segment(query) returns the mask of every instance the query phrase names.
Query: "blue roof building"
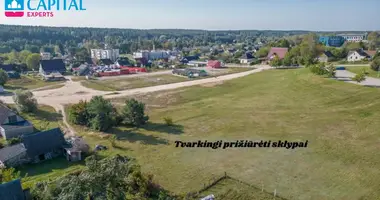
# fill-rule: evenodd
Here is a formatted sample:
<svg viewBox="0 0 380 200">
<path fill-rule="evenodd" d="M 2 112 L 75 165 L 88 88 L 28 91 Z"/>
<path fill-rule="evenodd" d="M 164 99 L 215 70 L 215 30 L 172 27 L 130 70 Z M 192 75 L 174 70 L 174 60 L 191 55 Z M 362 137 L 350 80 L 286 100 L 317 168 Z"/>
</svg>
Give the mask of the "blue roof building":
<svg viewBox="0 0 380 200">
<path fill-rule="evenodd" d="M 340 36 L 322 36 L 319 38 L 319 42 L 326 46 L 339 47 L 340 47 L 344 44 L 345 40 L 344 37 Z"/>
</svg>

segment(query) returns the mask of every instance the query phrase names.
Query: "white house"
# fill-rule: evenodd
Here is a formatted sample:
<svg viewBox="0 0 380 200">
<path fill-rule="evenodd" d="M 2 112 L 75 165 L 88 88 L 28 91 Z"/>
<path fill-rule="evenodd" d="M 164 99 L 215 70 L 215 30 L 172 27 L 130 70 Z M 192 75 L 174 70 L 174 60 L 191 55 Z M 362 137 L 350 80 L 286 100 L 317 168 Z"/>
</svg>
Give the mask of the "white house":
<svg viewBox="0 0 380 200">
<path fill-rule="evenodd" d="M 254 56 L 251 54 L 253 53 L 247 52 L 240 58 L 240 63 L 243 64 L 249 64 L 254 60 Z"/>
<path fill-rule="evenodd" d="M 355 51 L 351 51 L 349 52 L 347 57 L 347 61 L 351 62 L 360 61 L 366 58 L 370 58 L 370 56 L 365 52 L 361 50 L 357 50 Z"/>
</svg>

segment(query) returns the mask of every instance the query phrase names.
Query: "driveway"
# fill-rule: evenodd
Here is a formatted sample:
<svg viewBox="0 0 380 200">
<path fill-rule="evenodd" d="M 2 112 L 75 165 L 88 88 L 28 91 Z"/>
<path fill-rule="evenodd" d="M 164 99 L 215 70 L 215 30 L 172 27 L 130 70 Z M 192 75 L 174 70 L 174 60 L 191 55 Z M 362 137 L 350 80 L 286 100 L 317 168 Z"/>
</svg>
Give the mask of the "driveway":
<svg viewBox="0 0 380 200">
<path fill-rule="evenodd" d="M 360 85 L 371 87 L 380 87 L 380 79 L 376 78 L 368 77 L 366 77 L 366 80 L 360 83 L 358 83 L 354 81 L 350 80 L 357 74 L 348 71 L 346 70 L 337 70 L 336 73 L 336 79 L 338 80 L 347 82 Z"/>
</svg>

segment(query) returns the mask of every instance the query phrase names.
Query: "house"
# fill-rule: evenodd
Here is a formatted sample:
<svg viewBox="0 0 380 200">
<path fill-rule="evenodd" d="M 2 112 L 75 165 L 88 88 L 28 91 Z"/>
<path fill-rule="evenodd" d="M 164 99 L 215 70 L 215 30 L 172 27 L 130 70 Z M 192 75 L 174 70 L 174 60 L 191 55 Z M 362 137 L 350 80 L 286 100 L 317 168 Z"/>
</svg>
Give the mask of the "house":
<svg viewBox="0 0 380 200">
<path fill-rule="evenodd" d="M 354 51 L 350 51 L 347 56 L 347 61 L 351 62 L 360 61 L 361 61 L 365 59 L 369 59 L 372 57 L 365 52 L 366 51 L 360 50 L 356 50 Z"/>
<path fill-rule="evenodd" d="M 62 74 L 66 72 L 66 68 L 64 63 L 62 59 L 56 59 L 54 60 L 41 60 L 40 62 L 40 66 L 39 71 L 40 75 L 47 75 L 51 73 L 57 73 L 57 72 Z"/>
<path fill-rule="evenodd" d="M 22 188 L 21 181 L 18 179 L 6 183 L 0 184 L 0 199 L 3 200 L 28 200 L 32 199 L 30 194 L 29 190 L 23 190 Z"/>
<path fill-rule="evenodd" d="M 180 61 L 181 63 L 186 64 L 191 61 L 196 60 L 200 59 L 199 58 L 199 56 L 197 55 L 193 55 L 195 56 L 187 56 L 183 57 Z"/>
<path fill-rule="evenodd" d="M 115 64 L 114 63 L 112 60 L 108 59 L 99 59 L 100 66 L 101 65 L 106 65 L 107 66 Z"/>
<path fill-rule="evenodd" d="M 41 60 L 50 60 L 51 58 L 51 53 L 47 52 L 41 52 L 40 54 Z"/>
<path fill-rule="evenodd" d="M 60 128 L 56 128 L 50 130 L 27 135 L 23 135 L 22 140 L 24 145 L 27 150 L 27 157 L 33 162 L 38 162 L 53 158 L 64 154 L 64 147 L 66 143 L 64 136 Z"/>
<path fill-rule="evenodd" d="M 62 74 L 54 72 L 55 73 L 51 73 L 47 75 L 43 75 L 43 80 L 51 82 L 49 81 L 64 81 L 66 80 L 64 76 Z"/>
<path fill-rule="evenodd" d="M 214 60 L 209 60 L 207 64 L 207 67 L 216 68 L 221 68 L 222 67 L 222 63 L 220 61 Z"/>
<path fill-rule="evenodd" d="M 0 69 L 5 70 L 3 71 L 10 72 L 15 71 L 15 65 L 11 64 L 3 65 L 5 64 L 0 64 Z"/>
<path fill-rule="evenodd" d="M 22 144 L 18 144 L 10 146 L 0 149 L 0 168 L 9 167 L 15 167 L 29 162 L 29 160 L 27 158 L 27 151 L 24 145 L 25 144 L 20 143 Z"/>
<path fill-rule="evenodd" d="M 189 68 L 185 69 L 175 69 L 171 72 L 174 74 L 180 75 L 182 76 L 186 76 L 190 78 L 195 77 L 202 77 L 207 76 L 207 72 L 204 70 L 192 69 Z"/>
<path fill-rule="evenodd" d="M 329 51 L 325 51 L 317 58 L 319 62 L 328 62 L 335 56 Z"/>
<path fill-rule="evenodd" d="M 255 57 L 251 54 L 253 53 L 247 52 L 245 53 L 244 53 L 242 57 L 240 59 L 240 63 L 243 64 L 248 64 L 252 62 L 254 58 Z"/>
<path fill-rule="evenodd" d="M 187 65 L 197 67 L 202 67 L 207 66 L 208 63 L 206 62 L 200 61 L 196 61 L 192 60 L 194 61 L 189 61 L 187 64 Z"/>
<path fill-rule="evenodd" d="M 84 153 L 88 153 L 90 150 L 90 148 L 88 144 L 80 137 L 73 137 L 68 140 L 68 143 L 69 141 L 68 147 L 65 148 L 65 152 L 66 158 L 68 161 L 76 162 L 74 161 L 81 161 Z"/>
<path fill-rule="evenodd" d="M 288 51 L 288 48 L 282 48 L 276 47 L 272 47 L 269 52 L 267 58 L 268 61 L 270 61 L 276 56 L 280 57 L 278 58 L 280 59 L 284 59 L 285 56 Z"/>
<path fill-rule="evenodd" d="M 368 58 L 372 60 L 374 58 L 377 53 L 377 51 L 373 50 L 374 51 L 366 50 L 367 51 L 363 51 L 370 57 Z"/>
<path fill-rule="evenodd" d="M 26 134 L 32 133 L 34 132 L 34 128 L 32 124 L 18 115 L 13 111 L 4 105 L 0 103 L 0 132 L 2 137 L 7 140 L 8 139 L 21 136 L 21 135 Z"/>
</svg>

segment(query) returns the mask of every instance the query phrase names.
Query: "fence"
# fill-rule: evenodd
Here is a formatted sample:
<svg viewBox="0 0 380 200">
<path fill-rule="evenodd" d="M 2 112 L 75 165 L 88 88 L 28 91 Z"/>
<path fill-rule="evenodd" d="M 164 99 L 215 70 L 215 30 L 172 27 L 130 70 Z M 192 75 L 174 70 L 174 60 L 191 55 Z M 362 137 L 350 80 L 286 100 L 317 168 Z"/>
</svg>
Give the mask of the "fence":
<svg viewBox="0 0 380 200">
<path fill-rule="evenodd" d="M 264 193 L 269 195 L 273 195 L 273 198 L 277 200 L 289 200 L 285 198 L 278 195 L 277 190 L 274 190 L 272 194 L 272 192 L 269 192 L 264 189 L 264 185 L 260 186 L 262 187 L 260 188 L 254 185 L 238 179 L 230 176 L 225 172 L 223 176 L 217 177 L 214 178 L 207 183 L 203 184 L 203 188 L 195 192 L 191 192 L 187 194 L 185 199 L 191 199 L 202 198 L 200 195 L 201 193 L 206 191 L 214 186 L 223 180 L 228 179 L 235 181 L 239 183 L 247 186 L 256 190 L 258 190 Z"/>
</svg>

